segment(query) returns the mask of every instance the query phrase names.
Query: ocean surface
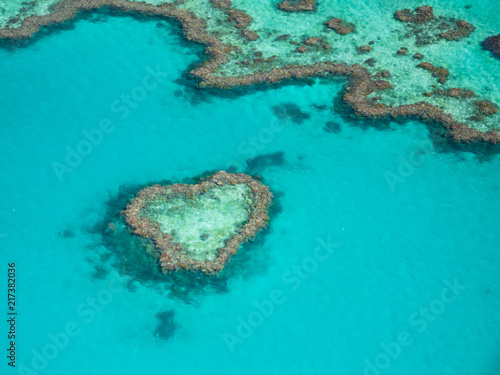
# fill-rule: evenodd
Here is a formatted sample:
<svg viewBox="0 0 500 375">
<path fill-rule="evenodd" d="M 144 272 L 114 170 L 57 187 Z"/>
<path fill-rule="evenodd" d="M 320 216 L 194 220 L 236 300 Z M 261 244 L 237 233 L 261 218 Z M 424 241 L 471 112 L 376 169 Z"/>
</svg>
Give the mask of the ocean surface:
<svg viewBox="0 0 500 375">
<path fill-rule="evenodd" d="M 345 80 L 319 81 L 306 85 L 286 85 L 264 90 L 237 90 L 224 94 L 196 90 L 185 71 L 202 57 L 202 47 L 184 41 L 175 24 L 98 14 L 49 33 L 20 49 L 0 48 L 0 254 L 3 284 L 6 291 L 7 263 L 16 262 L 17 281 L 16 368 L 10 368 L 2 355 L 1 374 L 293 374 L 438 375 L 453 374 L 496 375 L 500 373 L 500 157 L 486 148 L 473 153 L 433 144 L 432 128 L 420 122 L 376 123 L 349 120 L 333 101 Z M 180 181 L 213 170 L 229 170 L 261 175 L 277 197 L 269 231 L 241 249 L 243 265 L 224 278 L 225 289 L 207 288 L 180 299 L 161 283 L 137 280 L 102 260 L 108 251 L 101 235 L 92 229 L 107 219 L 109 205 L 120 191 L 165 180 Z M 3 322 L 2 353 L 8 348 L 7 323 Z M 162 326 L 157 314 L 167 312 L 170 319 Z M 490 69 L 499 69 L 498 61 L 491 59 Z"/>
</svg>

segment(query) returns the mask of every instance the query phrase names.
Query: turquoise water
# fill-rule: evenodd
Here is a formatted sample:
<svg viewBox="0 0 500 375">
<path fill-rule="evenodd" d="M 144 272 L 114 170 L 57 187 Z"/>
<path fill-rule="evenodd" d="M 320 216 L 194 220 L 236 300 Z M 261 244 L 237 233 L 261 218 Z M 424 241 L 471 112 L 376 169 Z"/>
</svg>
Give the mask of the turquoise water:
<svg viewBox="0 0 500 375">
<path fill-rule="evenodd" d="M 373 127 L 344 122 L 343 117 L 332 111 L 332 96 L 342 88 L 343 80 L 216 96 L 187 87 L 184 70 L 198 59 L 200 48 L 183 42 L 176 29 L 167 23 L 141 22 L 131 18 L 98 16 L 76 23 L 74 29 L 50 34 L 24 49 L 0 50 L 0 87 L 2 199 L 0 205 L 1 261 L 17 263 L 18 280 L 17 367 L 14 371 L 2 362 L 2 373 L 76 374 L 235 374 L 498 374 L 500 370 L 500 302 L 498 213 L 500 209 L 500 159 L 498 155 L 476 155 L 466 152 L 443 152 L 429 144 L 429 129 L 419 122 Z M 262 241 L 242 250 L 250 252 L 246 273 L 230 276 L 225 294 L 210 290 L 193 296 L 191 304 L 170 296 L 167 289 L 158 284 L 133 282 L 112 267 L 104 277 L 92 277 L 104 251 L 101 237 L 87 230 L 104 219 L 107 203 L 125 186 L 188 178 L 210 170 L 235 168 L 245 172 L 247 158 L 283 151 L 283 162 L 256 169 L 279 198 L 281 212 L 272 218 L 271 229 Z M 177 329 L 169 340 L 158 338 L 156 314 L 173 309 Z M 310 117 L 299 123 L 275 116 L 282 103 L 294 103 Z M 66 330 L 73 335 L 54 349 L 51 338 Z M 125 105 L 122 95 L 130 95 L 138 100 Z M 65 159 L 76 149 L 82 156 Z M 94 145 L 84 142 L 94 134 Z M 265 317 L 256 306 L 267 308 Z"/>
</svg>

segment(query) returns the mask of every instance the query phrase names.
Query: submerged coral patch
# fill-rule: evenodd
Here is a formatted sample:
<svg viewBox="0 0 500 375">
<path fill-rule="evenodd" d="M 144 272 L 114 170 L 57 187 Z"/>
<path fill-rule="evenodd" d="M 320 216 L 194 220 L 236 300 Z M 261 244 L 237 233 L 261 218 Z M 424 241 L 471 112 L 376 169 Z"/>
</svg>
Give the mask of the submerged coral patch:
<svg viewBox="0 0 500 375">
<path fill-rule="evenodd" d="M 162 272 L 184 269 L 200 271 L 207 273 L 218 273 L 238 250 L 241 244 L 251 239 L 268 223 L 268 210 L 272 200 L 272 195 L 268 187 L 246 175 L 238 173 L 232 174 L 221 171 L 195 185 L 175 184 L 166 186 L 156 185 L 141 190 L 123 212 L 126 221 L 135 234 L 153 241 L 159 256 Z"/>
<path fill-rule="evenodd" d="M 299 106 L 293 103 L 282 103 L 277 106 L 273 106 L 273 111 L 276 116 L 282 120 L 290 120 L 297 124 L 301 124 L 310 118 L 310 114 L 302 111 Z"/>
<path fill-rule="evenodd" d="M 463 38 L 470 36 L 475 29 L 473 25 L 463 20 L 457 20 L 451 17 L 435 17 L 432 6 L 422 6 L 413 11 L 408 9 L 395 12 L 394 17 L 398 20 L 405 23 L 409 29 L 405 37 L 415 36 L 417 46 L 421 46 L 427 44 L 431 44 L 443 39 L 451 41 L 457 41 Z"/>
<path fill-rule="evenodd" d="M 285 0 L 278 4 L 279 9 L 283 11 L 290 12 L 295 12 L 314 11 L 316 8 L 316 1 L 314 0 L 290 0 L 292 1 Z"/>
<path fill-rule="evenodd" d="M 346 35 L 354 31 L 355 31 L 355 25 L 351 23 L 346 22 L 339 18 L 332 18 L 325 22 L 325 25 L 329 28 L 335 30 L 338 34 L 342 35 Z"/>
<path fill-rule="evenodd" d="M 274 166 L 280 166 L 285 163 L 284 152 L 278 152 L 260 155 L 256 157 L 247 159 L 246 162 L 249 171 L 260 173 L 264 172 L 266 168 Z"/>
<path fill-rule="evenodd" d="M 500 59 L 500 34 L 492 36 L 491 36 L 485 39 L 481 44 L 484 49 L 491 51 L 493 55 L 499 59 Z"/>
</svg>

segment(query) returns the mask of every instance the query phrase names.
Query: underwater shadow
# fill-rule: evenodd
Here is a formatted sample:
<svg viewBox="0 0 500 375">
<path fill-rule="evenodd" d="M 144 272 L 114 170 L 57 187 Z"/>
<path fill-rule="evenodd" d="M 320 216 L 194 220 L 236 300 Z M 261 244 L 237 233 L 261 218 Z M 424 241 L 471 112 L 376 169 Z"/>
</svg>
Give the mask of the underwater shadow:
<svg viewBox="0 0 500 375">
<path fill-rule="evenodd" d="M 172 338 L 179 326 L 174 320 L 175 314 L 175 310 L 169 310 L 161 312 L 156 314 L 157 322 L 157 326 L 154 332 L 154 336 L 162 340 L 168 340 Z"/>
</svg>

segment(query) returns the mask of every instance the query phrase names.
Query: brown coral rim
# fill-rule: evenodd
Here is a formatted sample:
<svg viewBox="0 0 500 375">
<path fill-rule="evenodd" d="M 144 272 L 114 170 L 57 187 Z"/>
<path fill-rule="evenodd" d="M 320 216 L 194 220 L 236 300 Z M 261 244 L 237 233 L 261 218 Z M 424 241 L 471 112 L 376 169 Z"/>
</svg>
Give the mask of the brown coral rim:
<svg viewBox="0 0 500 375">
<path fill-rule="evenodd" d="M 273 196 L 268 187 L 247 175 L 240 173 L 230 174 L 222 170 L 195 185 L 175 184 L 166 186 L 156 185 L 145 188 L 139 191 L 136 198 L 132 199 L 122 213 L 126 222 L 132 229 L 133 233 L 153 241 L 159 254 L 161 268 L 164 273 L 181 269 L 193 271 L 200 271 L 207 274 L 216 274 L 221 271 L 233 255 L 237 253 L 239 246 L 255 237 L 258 232 L 267 225 L 269 219 L 268 212 Z M 175 242 L 172 236 L 161 231 L 157 223 L 141 215 L 141 211 L 147 206 L 149 202 L 160 197 L 172 198 L 181 196 L 187 199 L 201 195 L 212 189 L 227 185 L 235 185 L 244 184 L 251 189 L 252 199 L 253 204 L 247 221 L 237 233 L 226 241 L 224 247 L 218 249 L 218 254 L 215 260 L 202 262 L 191 258 L 180 244 Z"/>
<path fill-rule="evenodd" d="M 444 126 L 448 131 L 449 138 L 456 142 L 466 142 L 479 141 L 499 144 L 500 140 L 499 131 L 481 132 L 456 121 L 453 117 L 437 107 L 425 102 L 396 106 L 387 106 L 377 103 L 366 97 L 374 91 L 391 88 L 373 79 L 368 70 L 357 64 L 352 65 L 323 62 L 307 65 L 290 65 L 265 71 L 259 71 L 246 75 L 222 77 L 214 74 L 219 67 L 230 61 L 229 53 L 236 47 L 225 43 L 208 33 L 205 20 L 198 17 L 188 10 L 175 8 L 172 4 L 153 5 L 125 0 L 63 0 L 52 13 L 44 16 L 32 16 L 25 19 L 19 28 L 8 28 L 0 29 L 0 38 L 19 39 L 31 37 L 40 27 L 64 22 L 75 17 L 79 10 L 95 10 L 102 7 L 106 7 L 124 12 L 137 12 L 177 20 L 182 24 L 184 34 L 187 39 L 206 45 L 206 51 L 210 58 L 200 67 L 190 72 L 192 76 L 200 79 L 200 87 L 212 87 L 222 89 L 266 83 L 272 84 L 280 81 L 325 76 L 346 76 L 349 80 L 343 100 L 360 116 L 371 118 L 398 117 L 414 116 L 426 120 L 432 120 Z M 399 16 L 407 22 L 423 22 L 434 17 L 430 8 L 421 7 L 415 16 L 406 12 Z M 437 68 L 427 63 L 420 67 L 432 72 L 442 82 L 446 82 L 447 69 Z M 221 7 L 229 7 L 229 2 L 221 2 Z"/>
</svg>

